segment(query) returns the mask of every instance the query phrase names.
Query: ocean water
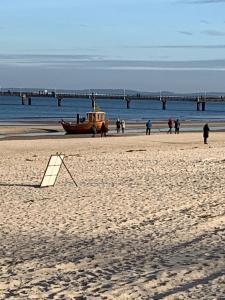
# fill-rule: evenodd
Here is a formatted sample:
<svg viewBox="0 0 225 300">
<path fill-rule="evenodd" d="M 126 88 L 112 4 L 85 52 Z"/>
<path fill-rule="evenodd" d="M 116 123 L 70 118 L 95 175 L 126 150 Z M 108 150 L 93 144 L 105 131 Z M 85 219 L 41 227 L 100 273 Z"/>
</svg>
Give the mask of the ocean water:
<svg viewBox="0 0 225 300">
<path fill-rule="evenodd" d="M 153 121 L 166 120 L 171 117 L 172 119 L 178 118 L 181 120 L 196 120 L 219 121 L 225 121 L 225 103 L 206 103 L 206 111 L 196 111 L 196 102 L 170 101 L 167 102 L 167 109 L 163 112 L 161 103 L 159 101 L 139 100 L 132 100 L 130 109 L 126 109 L 126 101 L 122 100 L 113 100 L 105 99 L 98 100 L 97 98 L 96 102 L 101 111 L 105 111 L 109 120 L 114 120 L 118 117 L 127 121 L 140 122 L 149 119 Z M 6 123 L 36 121 L 52 121 L 56 122 L 62 119 L 70 121 L 76 119 L 76 114 L 79 113 L 81 117 L 86 115 L 86 112 L 91 111 L 91 100 L 87 99 L 63 99 L 61 107 L 57 107 L 57 101 L 53 98 L 32 98 L 32 106 L 25 105 L 21 105 L 21 99 L 18 97 L 0 97 L 0 123 Z"/>
</svg>

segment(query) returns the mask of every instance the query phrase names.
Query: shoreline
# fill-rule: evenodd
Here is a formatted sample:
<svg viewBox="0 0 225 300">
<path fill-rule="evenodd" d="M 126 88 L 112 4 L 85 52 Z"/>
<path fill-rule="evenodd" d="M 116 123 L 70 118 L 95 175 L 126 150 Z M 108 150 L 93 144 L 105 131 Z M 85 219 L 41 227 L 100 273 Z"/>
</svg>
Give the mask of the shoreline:
<svg viewBox="0 0 225 300">
<path fill-rule="evenodd" d="M 53 122 L 27 122 L 18 122 L 14 123 L 8 122 L 4 124 L 0 122 L 0 140 L 11 139 L 34 139 L 41 138 L 39 139 L 48 138 L 75 138 L 80 137 L 84 138 L 91 137 L 91 134 L 83 135 L 70 135 L 66 134 L 62 127 L 59 123 Z M 124 135 L 116 133 L 116 125 L 113 123 L 110 124 L 110 128 L 108 136 L 144 135 L 146 127 L 145 126 L 145 122 L 141 122 L 136 123 L 128 121 L 126 124 L 125 134 Z M 202 128 L 207 121 L 193 121 L 189 120 L 181 122 L 180 133 L 193 132 L 202 132 Z M 155 122 L 152 122 L 152 134 L 162 134 L 166 133 L 168 129 L 167 122 L 163 121 L 159 121 Z M 214 121 L 212 122 L 208 122 L 210 127 L 211 131 L 216 132 L 221 132 L 225 131 L 225 122 L 219 121 Z"/>
</svg>

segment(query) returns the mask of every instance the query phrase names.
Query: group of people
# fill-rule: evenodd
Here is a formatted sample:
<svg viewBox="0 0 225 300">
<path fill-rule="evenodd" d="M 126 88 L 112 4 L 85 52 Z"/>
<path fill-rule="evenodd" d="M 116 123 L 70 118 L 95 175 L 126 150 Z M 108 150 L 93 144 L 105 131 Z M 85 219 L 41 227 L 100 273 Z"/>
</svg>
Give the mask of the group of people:
<svg viewBox="0 0 225 300">
<path fill-rule="evenodd" d="M 180 123 L 179 119 L 174 120 L 174 121 L 170 118 L 169 117 L 168 124 L 168 128 L 169 128 L 167 132 L 168 133 L 172 134 L 172 133 L 173 126 L 174 124 L 175 134 L 179 134 L 180 128 Z"/>
<path fill-rule="evenodd" d="M 100 130 L 101 137 L 104 137 L 102 136 L 106 137 L 106 134 L 108 130 L 105 124 L 105 122 L 102 122 L 102 124 Z M 91 136 L 95 137 L 97 133 L 97 127 L 95 121 L 92 126 L 92 133 L 93 135 Z"/>
<path fill-rule="evenodd" d="M 168 124 L 168 128 L 169 128 L 167 132 L 169 135 L 169 133 L 172 134 L 172 130 L 174 126 L 175 132 L 175 134 L 179 134 L 180 128 L 180 123 L 179 119 L 174 120 L 174 121 L 170 118 L 169 117 Z M 125 129 L 125 121 L 123 120 L 117 119 L 116 124 L 116 129 L 118 134 L 120 133 L 120 129 L 124 135 Z M 208 142 L 209 133 L 210 129 L 208 123 L 206 123 L 203 128 L 203 132 L 204 144 L 207 144 Z M 150 135 L 151 134 L 152 124 L 151 120 L 149 119 L 146 123 L 146 135 Z M 100 128 L 101 137 L 106 136 L 107 131 L 108 131 L 106 126 L 104 121 L 103 123 L 102 121 L 101 130 Z M 93 136 L 94 138 L 98 130 L 97 129 L 96 124 L 94 123 L 92 128 Z"/>
<path fill-rule="evenodd" d="M 167 133 L 173 134 L 172 133 L 173 124 L 174 124 L 175 132 L 175 134 L 179 134 L 180 127 L 180 123 L 179 119 L 174 120 L 174 121 L 170 118 L 168 121 L 168 125 L 169 129 Z M 146 135 L 150 135 L 151 133 L 152 124 L 151 120 L 148 120 L 146 123 Z"/>
<path fill-rule="evenodd" d="M 121 129 L 122 133 L 123 135 L 125 131 L 125 121 L 123 120 L 120 121 L 119 117 L 116 122 L 116 129 L 118 134 L 119 134 Z"/>
<path fill-rule="evenodd" d="M 175 134 L 179 134 L 180 124 L 180 123 L 179 119 L 174 120 L 174 121 L 170 118 L 168 121 L 168 126 L 169 128 L 167 132 L 168 133 L 172 134 L 173 123 L 174 123 L 175 133 Z M 204 144 L 207 144 L 208 142 L 209 133 L 210 129 L 208 123 L 206 123 L 203 127 L 203 132 Z"/>
<path fill-rule="evenodd" d="M 167 132 L 168 134 L 172 134 L 172 131 L 174 125 L 175 133 L 175 134 L 179 134 L 180 130 L 180 123 L 179 119 L 177 119 L 173 121 L 172 118 L 169 118 L 168 123 L 168 128 L 169 128 Z M 208 123 L 206 123 L 203 127 L 203 132 L 204 144 L 207 144 L 208 142 L 209 133 L 210 129 Z M 152 124 L 151 120 L 148 120 L 146 124 L 146 135 L 150 135 L 151 133 Z"/>
</svg>

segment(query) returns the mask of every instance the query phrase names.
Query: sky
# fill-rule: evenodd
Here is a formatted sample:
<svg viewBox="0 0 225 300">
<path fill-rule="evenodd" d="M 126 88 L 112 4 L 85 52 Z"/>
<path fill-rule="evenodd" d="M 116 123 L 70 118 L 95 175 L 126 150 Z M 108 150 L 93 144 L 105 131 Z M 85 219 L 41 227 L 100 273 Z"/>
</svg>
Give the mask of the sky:
<svg viewBox="0 0 225 300">
<path fill-rule="evenodd" d="M 37 0 L 0 0 L 0 88 L 19 87 L 27 87 L 57 89 L 67 89 L 122 88 L 143 91 L 204 92 L 225 92 L 225 0 Z"/>
</svg>

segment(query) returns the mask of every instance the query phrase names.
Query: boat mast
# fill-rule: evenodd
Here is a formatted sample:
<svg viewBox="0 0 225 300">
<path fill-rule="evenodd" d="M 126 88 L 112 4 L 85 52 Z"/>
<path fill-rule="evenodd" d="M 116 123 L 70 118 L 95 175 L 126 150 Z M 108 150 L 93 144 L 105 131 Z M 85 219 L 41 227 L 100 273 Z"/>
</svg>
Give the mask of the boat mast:
<svg viewBox="0 0 225 300">
<path fill-rule="evenodd" d="M 92 93 L 91 97 L 92 103 L 92 108 L 94 112 L 96 109 L 96 105 L 95 96 L 93 92 Z"/>
</svg>

